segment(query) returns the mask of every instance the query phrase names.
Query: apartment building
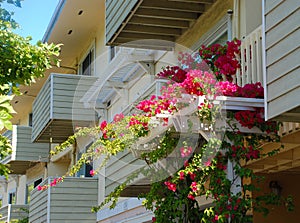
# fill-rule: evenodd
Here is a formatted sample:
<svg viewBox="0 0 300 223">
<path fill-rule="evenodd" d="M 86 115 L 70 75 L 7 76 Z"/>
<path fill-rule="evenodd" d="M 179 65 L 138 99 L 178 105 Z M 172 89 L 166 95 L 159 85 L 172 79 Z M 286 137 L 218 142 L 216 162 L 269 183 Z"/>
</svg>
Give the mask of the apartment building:
<svg viewBox="0 0 300 223">
<path fill-rule="evenodd" d="M 76 127 L 93 126 L 103 120 L 112 121 L 115 114 L 121 113 L 128 114 L 139 100 L 146 98 L 152 94 L 158 94 L 165 81 L 155 79 L 155 74 L 159 72 L 163 66 L 176 64 L 178 52 L 185 50 L 194 51 L 202 45 L 207 45 L 218 42 L 223 43 L 228 39 L 236 37 L 242 40 L 241 49 L 245 56 L 241 58 L 242 66 L 236 76 L 236 82 L 240 85 L 259 81 L 265 85 L 265 118 L 284 122 L 280 130 L 281 142 L 263 146 L 266 151 L 285 145 L 276 156 L 251 163 L 250 167 L 256 172 L 266 177 L 266 182 L 276 181 L 282 189 L 282 195 L 292 194 L 295 198 L 296 211 L 288 214 L 284 209 L 276 208 L 266 219 L 259 214 L 253 213 L 253 222 L 293 222 L 297 222 L 299 210 L 299 195 L 297 186 L 299 180 L 299 139 L 300 101 L 298 96 L 300 92 L 299 63 L 297 59 L 300 52 L 299 19 L 300 5 L 297 0 L 251 0 L 171 0 L 128 0 L 124 1 L 110 0 L 61 0 L 58 5 L 42 41 L 63 44 L 60 57 L 62 66 L 52 68 L 45 73 L 45 78 L 38 80 L 35 85 L 20 88 L 24 95 L 14 99 L 13 104 L 17 112 L 13 119 L 14 131 L 3 133 L 12 140 L 13 153 L 1 162 L 9 164 L 12 172 L 8 180 L 0 179 L 0 191 L 2 222 L 29 217 L 29 222 L 35 223 L 44 222 L 58 223 L 65 222 L 151 222 L 153 214 L 145 209 L 136 197 L 141 192 L 149 188 L 147 179 L 140 178 L 125 190 L 120 201 L 114 210 L 104 209 L 95 214 L 90 212 L 91 207 L 97 205 L 135 170 L 145 165 L 144 161 L 138 159 L 128 150 L 111 159 L 98 176 L 91 176 L 89 171 L 101 162 L 96 159 L 83 166 L 76 176 L 69 177 L 56 186 L 40 192 L 36 187 L 49 184 L 52 180 L 65 174 L 92 142 L 93 138 L 81 138 L 72 146 L 64 151 L 53 156 L 49 156 L 49 151 L 72 135 Z M 268 183 L 261 187 L 266 191 L 270 190 Z M 200 206 L 208 206 L 203 200 Z"/>
</svg>

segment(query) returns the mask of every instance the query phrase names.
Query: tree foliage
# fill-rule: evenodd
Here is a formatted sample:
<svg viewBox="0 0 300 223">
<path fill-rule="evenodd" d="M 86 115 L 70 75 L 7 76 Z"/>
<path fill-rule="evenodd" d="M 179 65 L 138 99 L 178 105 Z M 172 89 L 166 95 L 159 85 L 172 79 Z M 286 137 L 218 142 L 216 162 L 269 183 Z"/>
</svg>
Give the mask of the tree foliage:
<svg viewBox="0 0 300 223">
<path fill-rule="evenodd" d="M 31 37 L 22 37 L 14 33 L 14 29 L 18 26 L 16 22 L 13 18 L 13 13 L 8 11 L 2 7 L 2 3 L 6 3 L 11 4 L 17 7 L 21 7 L 21 0 L 0 0 L 0 131 L 11 130 L 12 126 L 11 120 L 13 113 L 15 113 L 11 105 L 11 101 L 15 95 L 20 95 L 19 90 L 19 85 L 29 85 L 35 81 L 35 78 L 43 77 L 45 70 L 51 68 L 52 65 L 58 65 L 59 61 L 57 57 L 59 55 L 60 45 L 50 44 L 39 42 L 35 45 L 30 44 Z M 5 136 L 1 135 L 0 140 L 0 156 L 2 160 L 5 155 L 9 154 L 11 147 L 9 140 Z M 0 164 L 0 174 L 7 176 L 9 172 L 7 166 Z"/>
</svg>

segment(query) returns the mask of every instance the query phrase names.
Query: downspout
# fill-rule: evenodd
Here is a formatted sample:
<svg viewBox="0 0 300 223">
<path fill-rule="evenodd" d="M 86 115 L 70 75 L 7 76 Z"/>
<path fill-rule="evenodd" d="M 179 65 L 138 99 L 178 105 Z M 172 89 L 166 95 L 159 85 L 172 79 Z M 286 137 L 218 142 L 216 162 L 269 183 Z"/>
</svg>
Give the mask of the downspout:
<svg viewBox="0 0 300 223">
<path fill-rule="evenodd" d="M 11 204 L 8 204 L 8 211 L 7 222 L 10 222 L 11 214 Z"/>
<path fill-rule="evenodd" d="M 227 11 L 227 37 L 228 41 L 231 41 L 232 39 L 232 19 L 233 11 L 234 10 L 230 9 L 228 10 Z"/>
<path fill-rule="evenodd" d="M 266 37 L 265 32 L 265 22 L 266 24 L 265 17 L 265 0 L 263 0 L 262 3 L 262 58 L 263 76 L 264 100 L 264 111 L 265 121 L 269 120 L 268 119 L 268 99 L 267 82 L 267 76 L 266 59 L 266 46 L 265 42 Z"/>
<path fill-rule="evenodd" d="M 240 12 L 240 0 L 234 0 L 234 8 L 233 12 L 234 12 L 232 20 L 232 33 L 233 37 L 240 38 L 240 31 L 239 24 L 240 26 L 239 20 L 240 14 L 239 16 Z"/>
<path fill-rule="evenodd" d="M 47 223 L 51 223 L 50 212 L 51 214 L 50 210 L 51 210 L 50 204 L 51 206 L 51 187 L 47 189 Z M 48 176 L 48 185 L 50 185 L 51 181 L 51 180 Z"/>
</svg>

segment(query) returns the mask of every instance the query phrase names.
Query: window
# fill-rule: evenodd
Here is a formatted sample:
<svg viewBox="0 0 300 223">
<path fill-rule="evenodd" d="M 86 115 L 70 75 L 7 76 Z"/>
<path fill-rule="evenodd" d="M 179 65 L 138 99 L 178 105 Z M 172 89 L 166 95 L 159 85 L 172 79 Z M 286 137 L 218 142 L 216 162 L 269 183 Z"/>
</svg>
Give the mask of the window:
<svg viewBox="0 0 300 223">
<path fill-rule="evenodd" d="M 80 65 L 80 73 L 81 75 L 92 76 L 94 73 L 94 49 L 92 49 L 94 48 L 90 49 L 88 53 Z"/>
<path fill-rule="evenodd" d="M 14 191 L 12 192 L 10 192 L 8 196 L 8 204 L 16 204 L 16 192 Z"/>
<path fill-rule="evenodd" d="M 32 113 L 30 113 L 28 119 L 28 126 L 31 126 L 32 128 Z"/>
<path fill-rule="evenodd" d="M 110 46 L 109 49 L 109 61 L 113 60 L 114 56 L 115 57 L 119 50 L 119 47 L 115 46 Z"/>
<path fill-rule="evenodd" d="M 38 186 L 42 181 L 42 178 L 37 179 L 39 180 L 34 181 L 34 188 Z"/>
<path fill-rule="evenodd" d="M 80 169 L 77 173 L 77 177 L 92 177 L 92 174 L 91 176 L 90 172 L 93 168 L 93 160 L 89 160 L 91 161 L 88 163 L 84 163 Z M 78 155 L 78 160 L 80 159 L 84 151 L 85 152 L 86 152 L 88 148 L 92 145 L 93 142 L 92 142 L 88 144 L 83 152 L 79 152 Z"/>
<path fill-rule="evenodd" d="M 38 178 L 40 179 L 33 181 L 35 182 L 29 183 L 26 185 L 26 198 L 25 200 L 26 204 L 29 204 L 30 200 L 30 195 L 33 189 L 39 185 L 42 181 L 42 178 Z"/>
</svg>

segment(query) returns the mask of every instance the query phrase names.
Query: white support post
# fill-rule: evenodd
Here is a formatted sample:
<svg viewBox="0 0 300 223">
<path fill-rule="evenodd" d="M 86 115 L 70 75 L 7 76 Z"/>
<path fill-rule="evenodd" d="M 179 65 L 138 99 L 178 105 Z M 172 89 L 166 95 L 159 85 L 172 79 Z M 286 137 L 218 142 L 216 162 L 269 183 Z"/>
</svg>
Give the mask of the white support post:
<svg viewBox="0 0 300 223">
<path fill-rule="evenodd" d="M 234 169 L 236 165 L 236 162 L 231 162 L 233 161 L 228 160 L 227 167 L 227 179 L 230 180 L 231 184 L 230 192 L 234 195 L 235 195 L 242 191 L 241 189 L 242 183 L 241 177 L 237 176 Z M 231 218 L 229 215 L 228 223 L 232 222 L 231 221 Z"/>
<path fill-rule="evenodd" d="M 9 223 L 10 222 L 11 214 L 11 204 L 8 204 L 8 211 L 7 222 Z"/>
</svg>

